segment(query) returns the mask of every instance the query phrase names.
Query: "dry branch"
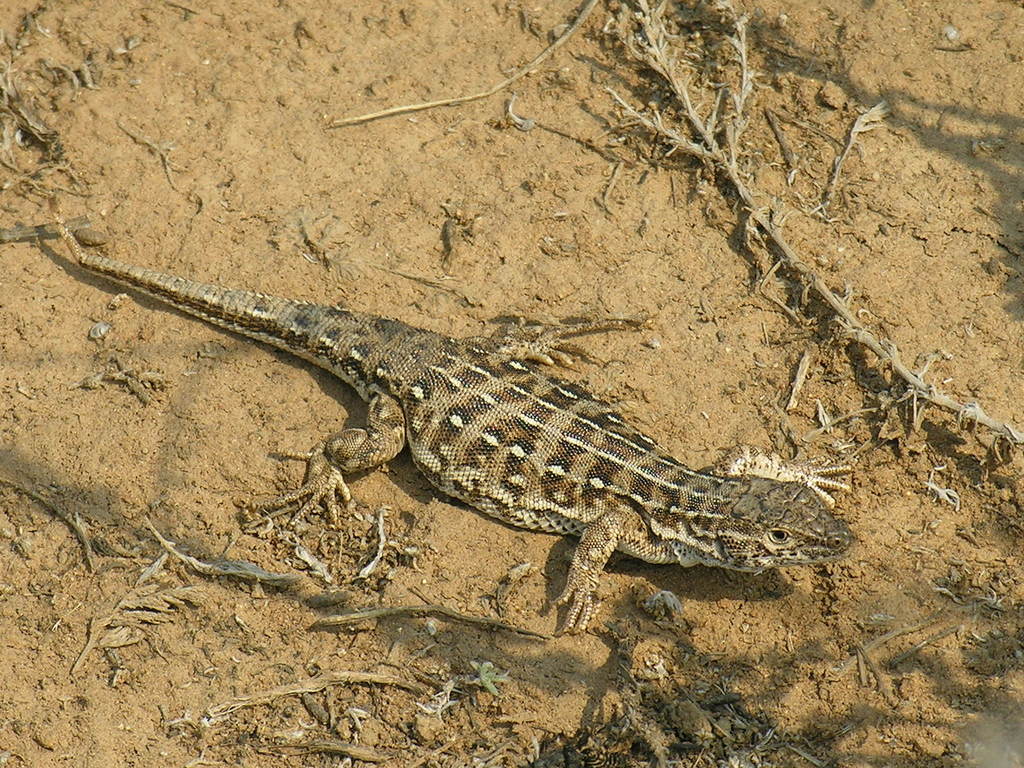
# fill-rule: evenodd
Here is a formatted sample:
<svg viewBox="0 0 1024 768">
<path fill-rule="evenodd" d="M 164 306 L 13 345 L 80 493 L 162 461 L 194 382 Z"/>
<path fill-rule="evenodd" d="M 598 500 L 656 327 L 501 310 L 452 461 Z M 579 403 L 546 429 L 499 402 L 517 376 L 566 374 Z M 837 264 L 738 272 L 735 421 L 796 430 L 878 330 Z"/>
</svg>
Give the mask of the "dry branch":
<svg viewBox="0 0 1024 768">
<path fill-rule="evenodd" d="M 353 117 L 336 119 L 328 124 L 327 128 L 335 128 L 368 122 L 379 118 L 420 111 L 443 106 L 454 106 L 485 98 L 497 93 L 531 72 L 566 42 L 579 28 L 597 5 L 597 0 L 588 0 L 573 22 L 546 48 L 531 61 L 504 80 L 483 91 L 473 94 L 447 98 L 428 102 L 399 106 L 376 112 Z"/>
<path fill-rule="evenodd" d="M 463 614 L 441 605 L 418 605 L 414 606 L 396 606 L 376 608 L 329 616 L 317 620 L 310 629 L 322 629 L 346 626 L 370 620 L 399 616 L 437 616 L 447 619 L 480 626 L 507 631 L 532 639 L 549 640 L 550 636 L 535 632 L 493 619 Z"/>
<path fill-rule="evenodd" d="M 837 296 L 788 241 L 761 194 L 750 185 L 738 166 L 737 160 L 741 149 L 738 140 L 746 124 L 745 101 L 752 87 L 753 76 L 746 58 L 746 17 L 737 15 L 728 0 L 720 0 L 716 5 L 731 21 L 735 34 L 726 38 L 739 68 L 739 82 L 735 91 L 727 85 L 715 85 L 718 95 L 708 116 L 703 118 L 692 101 L 689 77 L 681 79 L 678 73 L 680 65 L 673 54 L 663 16 L 668 3 L 660 2 L 652 9 L 646 0 L 636 0 L 633 13 L 627 17 L 634 26 L 622 35 L 623 43 L 635 58 L 658 73 L 668 86 L 679 105 L 692 138 L 666 124 L 665 118 L 655 110 L 645 113 L 633 108 L 611 90 L 611 95 L 629 116 L 672 144 L 673 150 L 685 153 L 708 164 L 726 179 L 746 209 L 748 220 L 747 227 L 767 236 L 782 264 L 828 305 L 845 330 L 846 335 L 885 362 L 908 387 L 908 396 L 934 405 L 955 415 L 959 426 L 966 422 L 982 425 L 994 433 L 996 439 L 990 449 L 994 458 L 1004 460 L 1009 449 L 1024 443 L 1024 433 L 1009 423 L 989 416 L 978 402 L 960 402 L 942 392 L 905 364 L 895 343 L 876 334 L 857 319 L 845 301 Z M 856 135 L 875 126 L 880 118 L 881 107 L 876 107 L 861 116 L 853 127 L 841 158 L 845 158 Z M 722 113 L 722 104 L 731 105 L 727 113 Z M 837 176 L 841 163 L 837 162 L 833 176 Z M 831 187 L 823 203 L 831 198 Z"/>
<path fill-rule="evenodd" d="M 285 684 L 269 690 L 234 698 L 226 702 L 208 708 L 205 717 L 207 722 L 215 722 L 228 716 L 241 709 L 268 703 L 280 697 L 317 692 L 334 685 L 345 684 L 368 684 L 396 686 L 420 695 L 426 692 L 421 685 L 391 675 L 344 670 L 325 672 L 317 676 Z"/>
</svg>

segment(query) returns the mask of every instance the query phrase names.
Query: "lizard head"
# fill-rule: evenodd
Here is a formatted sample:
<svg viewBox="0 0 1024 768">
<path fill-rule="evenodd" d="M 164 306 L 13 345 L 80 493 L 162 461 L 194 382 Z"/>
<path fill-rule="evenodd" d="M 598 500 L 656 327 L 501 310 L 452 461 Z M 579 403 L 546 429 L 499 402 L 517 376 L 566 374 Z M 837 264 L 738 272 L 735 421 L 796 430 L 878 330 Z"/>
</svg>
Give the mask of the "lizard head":
<svg viewBox="0 0 1024 768">
<path fill-rule="evenodd" d="M 712 492 L 692 500 L 687 518 L 691 536 L 671 536 L 668 529 L 656 532 L 664 539 L 675 538 L 687 555 L 681 559 L 743 571 L 757 572 L 767 568 L 829 561 L 843 556 L 852 544 L 853 537 L 847 524 L 833 515 L 823 500 L 814 490 L 799 482 L 786 482 L 753 476 L 728 478 Z"/>
</svg>

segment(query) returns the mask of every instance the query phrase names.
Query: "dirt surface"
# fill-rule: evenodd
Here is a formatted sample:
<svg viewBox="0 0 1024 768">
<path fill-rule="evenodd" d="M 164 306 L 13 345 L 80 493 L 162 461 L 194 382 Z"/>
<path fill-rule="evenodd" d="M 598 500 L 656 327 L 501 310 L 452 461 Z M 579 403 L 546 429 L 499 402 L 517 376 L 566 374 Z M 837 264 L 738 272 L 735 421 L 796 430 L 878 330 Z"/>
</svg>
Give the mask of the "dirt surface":
<svg viewBox="0 0 1024 768">
<path fill-rule="evenodd" d="M 662 82 L 623 49 L 618 6 L 600 5 L 569 43 L 508 91 L 473 103 L 332 129 L 331 119 L 484 89 L 532 59 L 578 10 L 570 3 L 329 2 L 7 2 L 0 13 L 4 76 L 0 229 L 50 221 L 45 197 L 56 192 L 67 216 L 87 216 L 118 258 L 206 280 L 366 310 L 456 336 L 491 332 L 493 318 L 648 317 L 649 329 L 585 340 L 594 359 L 568 371 L 686 463 L 703 468 L 740 443 L 853 464 L 852 489 L 837 501 L 859 544 L 838 564 L 752 575 L 615 560 L 601 587 L 602 611 L 590 633 L 541 640 L 434 616 L 397 616 L 346 628 L 309 629 L 322 616 L 361 608 L 433 604 L 551 634 L 572 542 L 500 525 L 433 492 L 405 456 L 352 482 L 358 512 L 335 529 L 319 514 L 253 532 L 239 504 L 295 485 L 302 467 L 279 457 L 366 415 L 359 398 L 325 373 L 117 290 L 68 263 L 55 240 L 0 245 L 0 765 L 351 765 L 428 766 L 649 765 L 1020 766 L 1024 761 L 1024 493 L 1019 455 L 997 462 L 990 432 L 933 407 L 918 413 L 892 369 L 851 340 L 787 269 L 768 274 L 774 257 L 745 233 L 743 212 L 722 177 L 634 125 L 606 89 L 636 108 L 672 111 Z M 748 105 L 742 172 L 776 209 L 804 261 L 934 386 L 1024 428 L 1024 117 L 1024 5 L 1006 0 L 770 1 L 748 5 L 750 65 L 760 73 Z M 727 53 L 711 9 L 686 5 L 669 10 L 675 51 L 697 66 Z M 202 574 L 162 553 L 146 522 L 204 562 L 227 558 L 302 577 L 291 589 Z M 814 212 L 855 118 L 884 98 L 892 113 L 848 154 L 825 217 Z M 643 605 L 659 589 L 679 597 L 681 613 L 654 616 Z M 392 676 L 413 686 L 338 681 L 346 670 Z M 813 354 L 797 404 L 784 409 L 800 358 Z M 770 108 L 793 155 L 794 180 L 766 120 Z M 377 510 L 388 540 L 374 572 L 356 577 L 377 551 Z M 277 691 L 229 714 L 212 709 L 242 697 Z M 92 568 L 69 522 L 78 519 L 93 547 Z M 330 585 L 303 563 L 301 546 L 327 567 Z M 519 130 L 504 108 L 510 94 L 532 130 Z"/>
</svg>

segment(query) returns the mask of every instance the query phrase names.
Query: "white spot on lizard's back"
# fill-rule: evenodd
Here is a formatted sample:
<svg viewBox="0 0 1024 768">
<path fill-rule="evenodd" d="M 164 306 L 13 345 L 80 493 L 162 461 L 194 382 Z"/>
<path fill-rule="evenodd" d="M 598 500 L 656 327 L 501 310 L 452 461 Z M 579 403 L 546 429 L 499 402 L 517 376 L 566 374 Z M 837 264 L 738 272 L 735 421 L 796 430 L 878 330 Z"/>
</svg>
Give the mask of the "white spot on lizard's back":
<svg viewBox="0 0 1024 768">
<path fill-rule="evenodd" d="M 529 426 L 535 427 L 539 427 L 543 426 L 542 423 L 530 415 L 526 413 L 517 413 L 518 419 Z"/>
</svg>

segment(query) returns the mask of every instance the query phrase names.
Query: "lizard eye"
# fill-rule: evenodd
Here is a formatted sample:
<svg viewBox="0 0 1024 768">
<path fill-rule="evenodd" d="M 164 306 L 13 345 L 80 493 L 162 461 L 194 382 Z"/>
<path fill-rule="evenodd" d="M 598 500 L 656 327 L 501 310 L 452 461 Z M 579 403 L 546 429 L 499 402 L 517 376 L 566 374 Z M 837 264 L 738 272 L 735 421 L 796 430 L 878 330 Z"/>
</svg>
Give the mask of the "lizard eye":
<svg viewBox="0 0 1024 768">
<path fill-rule="evenodd" d="M 790 536 L 789 532 L 783 529 L 770 529 L 767 533 L 767 538 L 770 543 L 776 545 L 784 545 L 790 540 Z"/>
</svg>

